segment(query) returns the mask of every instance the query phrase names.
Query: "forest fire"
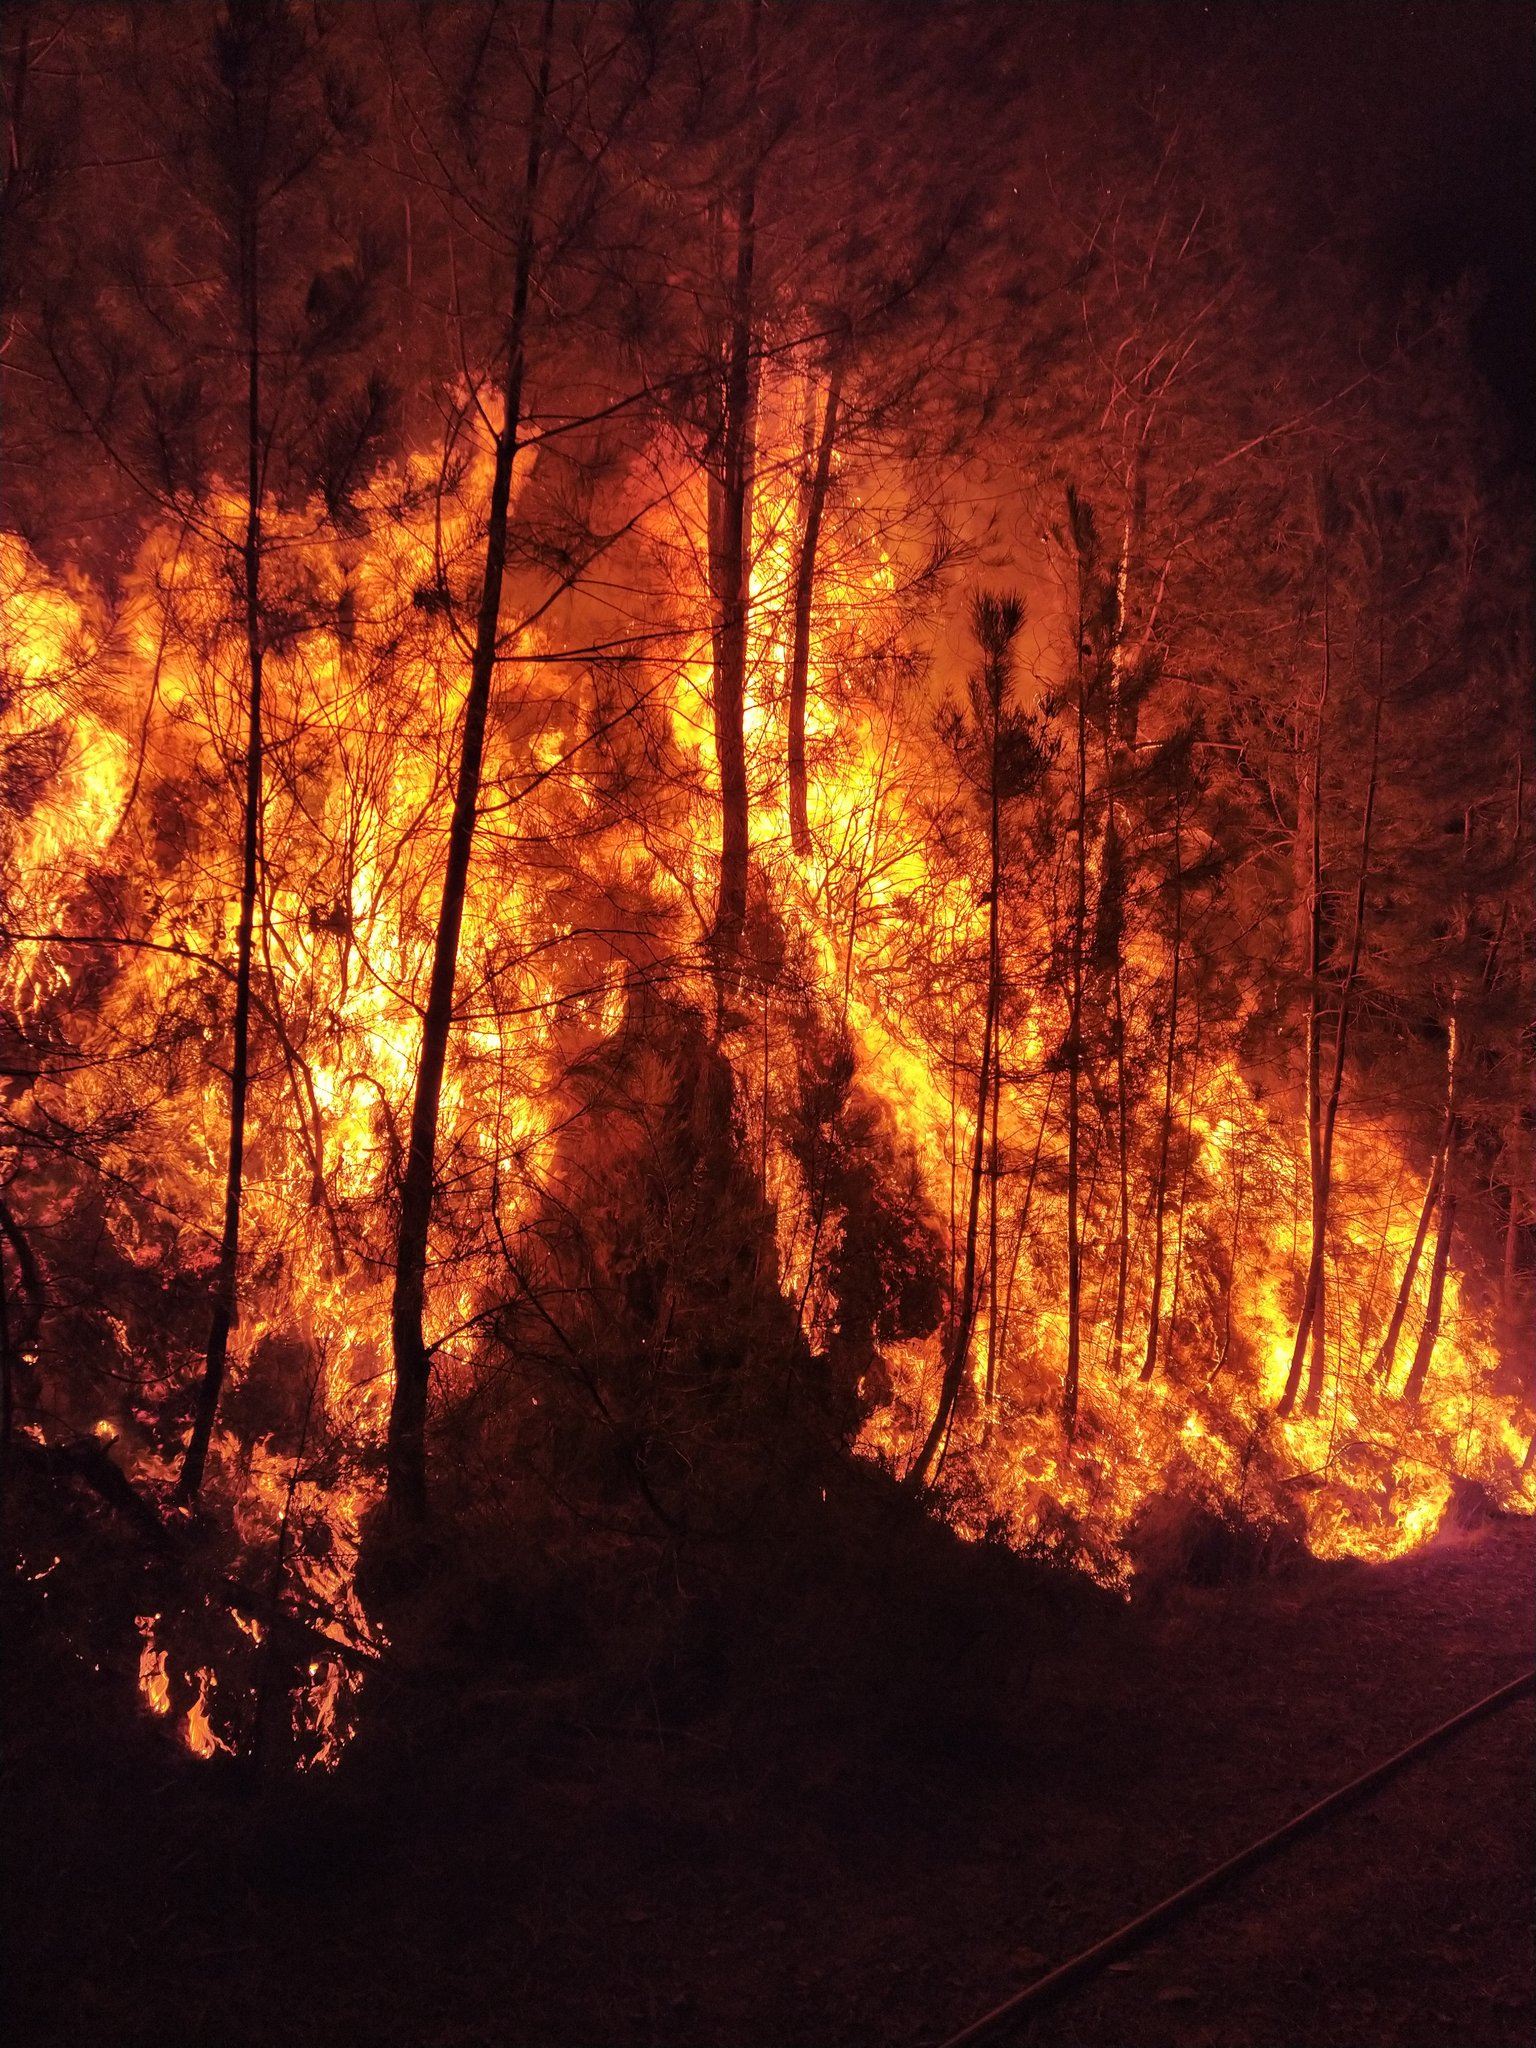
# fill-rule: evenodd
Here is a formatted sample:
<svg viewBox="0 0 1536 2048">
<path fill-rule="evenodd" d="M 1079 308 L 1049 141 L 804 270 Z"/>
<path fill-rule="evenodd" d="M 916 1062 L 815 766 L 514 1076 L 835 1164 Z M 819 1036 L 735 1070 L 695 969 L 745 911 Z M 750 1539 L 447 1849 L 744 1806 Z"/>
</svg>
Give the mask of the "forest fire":
<svg viewBox="0 0 1536 2048">
<path fill-rule="evenodd" d="M 359 1731 L 461 1681 L 475 1641 L 512 1660 L 477 1728 L 514 1697 L 596 1737 L 639 1698 L 664 1744 L 656 1631 L 727 1635 L 759 1545 L 823 1560 L 873 1514 L 917 1573 L 1037 1572 L 1119 1612 L 1137 1582 L 1197 1584 L 1408 1558 L 1446 1530 L 1534 1512 L 1529 503 L 1481 372 L 1469 290 L 1386 289 L 1367 222 L 1297 188 L 1260 31 L 1161 28 L 1222 91 L 1165 82 L 1151 15 L 1112 53 L 1077 41 L 1078 9 L 913 8 L 714 4 L 342 9 L 235 0 L 183 9 L 33 7 L 5 29 L 8 478 L 0 552 L 0 1313 L 5 1491 L 19 1586 L 80 1615 L 73 1654 L 121 1677 L 139 1733 L 263 1786 L 356 1763 Z"/>
<path fill-rule="evenodd" d="M 955 1298 L 967 1163 L 987 1152 L 972 1330 L 945 1455 L 970 1486 L 961 1521 L 1001 1520 L 1023 1542 L 1070 1527 L 1091 1567 L 1114 1581 L 1129 1569 L 1121 1542 L 1149 1501 L 1174 1493 L 1272 1518 L 1293 1503 L 1317 1554 L 1389 1557 L 1434 1533 L 1458 1479 L 1518 1500 L 1529 1424 L 1455 1263 L 1443 1269 L 1427 1384 L 1410 1409 L 1400 1397 L 1435 1279 L 1416 1237 L 1419 1193 L 1398 1137 L 1360 1105 L 1338 1141 L 1323 1391 L 1283 1416 L 1309 1187 L 1303 1133 L 1255 1098 L 1236 1055 L 1249 1015 L 1158 1021 L 1175 1050 L 1161 1115 L 1172 1134 L 1149 1156 L 1147 1103 L 1136 1103 L 1122 1226 L 1100 1126 L 1081 1222 L 1084 1351 L 1075 1428 L 1065 1429 L 1058 1396 L 1070 1338 L 1062 1303 L 1062 994 L 1048 969 L 1012 987 L 980 1149 L 974 1102 L 974 955 L 987 944 L 984 894 L 944 842 L 944 749 L 929 690 L 898 694 L 876 665 L 902 629 L 897 574 L 856 501 L 846 506 L 808 645 L 811 852 L 794 857 L 784 760 L 797 492 L 795 454 L 759 447 L 744 733 L 767 960 L 750 956 L 718 1028 L 732 1067 L 741 1131 L 774 1217 L 781 1289 L 817 1352 L 836 1342 L 841 1214 L 792 1134 L 796 1013 L 818 1012 L 847 1034 L 848 1081 L 889 1133 L 916 1208 L 951 1244 L 945 1294 Z M 450 630 L 419 602 L 472 523 L 436 498 L 431 526 L 400 511 L 410 474 L 376 481 L 372 547 L 314 541 L 314 512 L 267 523 L 298 623 L 266 659 L 267 748 L 285 766 L 266 798 L 266 829 L 284 857 L 267 868 L 257 936 L 271 1064 L 249 1111 L 243 1221 L 249 1266 L 229 1396 L 266 1379 L 267 1428 L 222 1420 L 206 1484 L 250 1558 L 276 1554 L 296 1598 L 355 1648 L 371 1641 L 351 1572 L 388 1413 L 388 1164 L 409 1107 L 436 838 L 426 829 L 463 678 Z M 55 778 L 21 823 L 8 971 L 11 1009 L 45 1040 L 60 1009 L 76 1019 L 67 1077 L 32 1083 L 56 1128 L 112 1120 L 118 1074 L 90 1056 L 133 1018 L 167 1013 L 234 939 L 218 847 L 237 844 L 216 765 L 241 717 L 241 660 L 220 612 L 220 561 L 241 516 L 229 505 L 211 542 L 151 534 L 120 617 L 93 626 L 91 592 L 52 587 L 16 540 L 6 552 L 12 747 L 57 745 Z M 506 1283 L 507 1244 L 534 1224 L 572 1109 L 571 1070 L 619 1037 L 666 932 L 669 999 L 710 1007 L 716 982 L 704 930 L 692 955 L 670 934 L 710 892 L 717 861 L 705 829 L 687 835 L 676 870 L 657 873 L 645 822 L 616 819 L 577 749 L 586 705 L 528 660 L 515 725 L 497 735 L 484 773 L 496 790 L 543 778 L 549 832 L 600 831 L 606 871 L 583 877 L 617 926 L 624 888 L 652 891 L 644 951 L 583 943 L 533 874 L 488 851 L 471 875 L 462 942 L 476 959 L 515 949 L 444 1090 L 462 1185 L 491 1215 L 435 1283 L 430 1305 L 443 1370 L 474 1378 L 476 1329 Z M 216 1207 L 226 1089 L 206 1071 L 103 1153 L 101 1167 L 148 1198 L 113 1206 L 105 1227 L 134 1267 L 207 1269 L 197 1222 Z M 891 1382 L 863 1425 L 864 1451 L 906 1474 L 920 1456 L 955 1338 L 954 1312 L 870 1356 Z M 709 663 L 690 657 L 628 717 L 671 739 L 695 812 L 716 784 Z M 106 1431 L 133 1429 L 135 1477 L 169 1490 L 176 1456 L 157 1424 L 179 1369 L 168 1348 Z M 83 890 L 152 906 L 85 1005 L 79 1001 Z M 356 1677 L 331 1661 L 293 1686 L 294 1724 L 334 1763 Z M 1124 948 L 1125 1006 L 1153 1020 L 1171 983 L 1168 950 L 1146 929 Z M 231 1749 L 238 1718 L 203 1665 L 183 1725 L 196 1755 Z M 189 776 L 213 792 L 207 865 L 162 848 Z M 1163 1369 L 1147 1375 L 1154 1205 L 1167 1212 L 1160 1263 Z M 139 1687 L 153 1711 L 169 1712 L 167 1655 L 146 1637 Z M 873 659 L 869 699 L 832 718 L 839 678 Z M 1037 904 L 1021 899 L 1021 949 L 1058 944 Z M 1389 1364 L 1379 1350 L 1399 1290 L 1408 1310 Z M 705 539 L 687 517 L 665 543 L 699 558 Z M 1126 1228 L 1118 1347 L 1109 1315 Z M 112 1338 L 145 1364 L 141 1336 L 117 1322 Z M 926 1007 L 911 999 L 914 973 L 936 985 Z M 792 995 L 781 975 L 789 945 L 800 954 Z M 1060 694 L 1062 674 L 1046 665 L 1036 689 Z M 485 480 L 472 465 L 461 488 L 467 505 Z"/>
</svg>

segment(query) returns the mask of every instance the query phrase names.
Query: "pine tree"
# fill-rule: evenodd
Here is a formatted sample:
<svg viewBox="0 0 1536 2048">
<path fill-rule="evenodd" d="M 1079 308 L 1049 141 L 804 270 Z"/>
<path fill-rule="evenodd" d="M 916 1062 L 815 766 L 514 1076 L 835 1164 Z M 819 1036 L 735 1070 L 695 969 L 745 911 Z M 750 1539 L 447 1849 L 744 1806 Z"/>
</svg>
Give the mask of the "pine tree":
<svg viewBox="0 0 1536 2048">
<path fill-rule="evenodd" d="M 945 715 L 940 731 L 983 821 L 986 837 L 984 902 L 988 913 L 981 1042 L 976 1068 L 974 1120 L 968 1173 L 960 1289 L 952 1313 L 946 1359 L 936 1411 L 906 1481 L 912 1488 L 922 1487 L 942 1455 L 967 1370 L 978 1307 L 978 1247 L 983 1188 L 990 1140 L 993 1216 L 997 1202 L 996 1079 L 1004 985 L 1001 938 L 1004 897 L 1010 883 L 1011 854 L 1010 809 L 1039 786 L 1051 757 L 1043 721 L 1015 703 L 1015 645 L 1025 620 L 1024 601 L 1015 593 L 980 593 L 971 604 L 971 629 L 983 660 L 969 682 L 969 715 L 954 708 Z M 991 1267 L 995 1301 L 995 1235 Z"/>
</svg>

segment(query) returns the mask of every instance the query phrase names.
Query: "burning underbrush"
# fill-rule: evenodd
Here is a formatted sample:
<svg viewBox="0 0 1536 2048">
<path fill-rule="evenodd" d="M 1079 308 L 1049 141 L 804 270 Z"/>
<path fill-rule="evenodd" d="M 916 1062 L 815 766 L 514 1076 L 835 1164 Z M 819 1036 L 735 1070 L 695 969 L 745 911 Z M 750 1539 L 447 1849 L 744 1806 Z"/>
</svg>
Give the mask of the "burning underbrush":
<svg viewBox="0 0 1536 2048">
<path fill-rule="evenodd" d="M 141 1699 L 194 1751 L 334 1766 L 401 1625 L 416 1656 L 442 1627 L 548 1649 L 568 1626 L 606 1643 L 654 1627 L 659 1578 L 686 1586 L 755 1530 L 816 1551 L 825 1503 L 868 1481 L 999 1555 L 1081 1567 L 1104 1588 L 1147 1574 L 1219 1577 L 1294 1554 L 1385 1560 L 1430 1537 L 1468 1486 L 1502 1508 L 1531 1508 L 1529 1380 L 1499 1346 L 1521 1283 L 1520 1216 L 1476 1097 L 1495 1067 L 1453 976 L 1449 1026 L 1401 1036 L 1391 1088 L 1345 1090 L 1345 982 L 1274 985 L 1219 839 L 1226 805 L 1187 714 L 1123 665 L 1108 564 L 1075 497 L 1043 570 L 1057 579 L 1024 692 L 1013 599 L 972 607 L 982 666 L 962 691 L 922 622 L 934 598 L 851 486 L 830 497 L 835 535 L 808 645 L 807 818 L 793 816 L 784 719 L 795 671 L 795 463 L 756 498 L 745 736 L 753 873 L 730 959 L 707 912 L 719 872 L 708 606 L 687 566 L 703 513 L 682 482 L 631 538 L 651 612 L 604 625 L 547 611 L 503 658 L 464 910 L 456 1029 L 443 1087 L 429 1262 L 434 1483 L 461 1592 L 429 1563 L 401 1579 L 381 1513 L 393 1372 L 390 1284 L 465 667 L 455 625 L 471 593 L 484 475 L 380 474 L 356 537 L 315 538 L 318 516 L 271 513 L 260 852 L 252 920 L 238 1320 L 199 1492 L 184 1466 L 227 1189 L 225 1049 L 237 928 L 243 642 L 225 599 L 239 503 L 210 531 L 153 536 L 117 609 L 4 543 L 4 705 L 5 1355 L 14 1469 L 121 1518 L 144 1557 L 128 1609 Z M 535 1600 L 527 1560 L 553 1556 L 606 1593 Z M 20 1569 L 39 1579 L 56 1542 L 42 1508 Z M 552 658 L 563 635 L 609 650 L 579 662 Z"/>
</svg>

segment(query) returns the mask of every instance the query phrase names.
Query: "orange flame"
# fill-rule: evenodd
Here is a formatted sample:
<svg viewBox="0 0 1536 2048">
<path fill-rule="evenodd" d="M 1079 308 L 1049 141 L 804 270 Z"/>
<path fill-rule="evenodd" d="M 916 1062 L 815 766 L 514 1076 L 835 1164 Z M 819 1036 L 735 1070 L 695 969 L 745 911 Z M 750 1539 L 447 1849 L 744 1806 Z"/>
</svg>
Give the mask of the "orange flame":
<svg viewBox="0 0 1536 2048">
<path fill-rule="evenodd" d="M 250 1109 L 244 1297 L 230 1393 L 271 1354 L 305 1390 L 303 1413 L 219 1431 L 207 1486 L 248 1545 L 278 1552 L 304 1599 L 349 1646 L 377 1646 L 352 1581 L 389 1399 L 389 1160 L 408 1118 L 464 660 L 435 595 L 473 568 L 475 479 L 416 514 L 404 485 L 433 481 L 425 468 L 377 483 L 366 544 L 317 541 L 315 522 L 272 509 L 273 575 L 292 574 L 292 624 L 269 655 L 267 842 L 274 849 L 258 933 L 264 1025 L 276 1050 Z M 1335 1371 L 1318 1413 L 1273 1414 L 1290 1355 L 1304 1156 L 1238 1069 L 1235 1025 L 1198 1066 L 1186 1110 L 1192 1158 L 1174 1257 L 1199 1240 L 1231 1247 L 1230 1300 L 1186 1299 L 1175 1367 L 1140 1385 L 1131 1355 L 1148 1297 L 1143 1236 L 1131 1247 L 1130 1332 L 1117 1372 L 1103 1316 L 1090 1318 L 1077 1441 L 1065 1441 L 1054 1402 L 1065 1355 L 1061 1191 L 1046 1175 L 988 1287 L 950 1457 L 975 1480 L 972 1522 L 1000 1515 L 1022 1536 L 1072 1520 L 1104 1577 L 1124 1576 L 1123 1540 L 1147 1500 L 1190 1481 L 1227 1500 L 1297 1502 L 1315 1552 L 1389 1558 L 1433 1533 L 1458 1478 L 1475 1478 L 1503 1501 L 1524 1498 L 1514 1404 L 1494 1390 L 1498 1351 L 1486 1316 L 1453 1270 L 1431 1386 L 1412 1416 L 1369 1373 L 1386 1291 L 1413 1235 L 1403 1155 L 1392 1132 L 1361 1120 L 1340 1132 L 1328 1334 Z M 961 966 L 987 929 L 974 879 L 935 853 L 933 699 L 902 592 L 902 545 L 851 487 L 841 493 L 816 591 L 811 650 L 812 854 L 791 855 L 784 722 L 798 518 L 794 459 L 788 452 L 756 491 L 747 721 L 754 860 L 904 1144 L 934 1215 L 949 1213 L 975 1134 L 965 1074 L 977 1031 Z M 55 747 L 58 773 L 19 827 L 9 863 L 24 887 L 0 961 L 0 996 L 30 1017 L 68 990 L 80 878 L 107 864 L 153 878 L 121 912 L 135 942 L 77 1026 L 87 1054 L 129 1035 L 126 1022 L 214 987 L 233 950 L 233 778 L 243 671 L 213 542 L 158 538 L 145 549 L 130 609 L 109 636 L 86 589 L 51 585 L 18 542 L 0 537 L 0 660 L 11 678 L 0 737 Z M 614 820 L 577 745 L 589 707 L 528 633 L 506 660 L 505 716 L 492 728 L 462 954 L 464 1013 L 441 1116 L 467 1251 L 432 1275 L 436 1367 L 450 1379 L 473 1358 L 476 1321 L 503 1281 L 483 1228 L 493 1197 L 501 1232 L 534 1214 L 561 1120 L 564 1064 L 618 1029 L 625 1011 L 625 954 L 576 933 L 558 886 L 505 824 L 548 803 L 545 823 L 600 848 L 615 890 L 643 880 L 673 922 L 678 987 L 707 1003 L 701 958 L 716 865 L 707 608 L 699 583 L 703 497 L 681 480 L 645 536 L 678 570 L 679 659 L 661 699 L 689 797 L 655 838 Z M 102 1166 L 153 1199 L 108 1212 L 117 1250 L 149 1269 L 172 1247 L 204 1266 L 224 1154 L 222 1082 L 178 1079 L 138 1132 L 111 1138 Z M 833 1312 L 815 1195 L 778 1128 L 767 993 L 759 1044 L 744 1026 L 727 1042 L 777 1218 L 781 1283 L 819 1344 Z M 1062 1034 L 1056 994 L 1020 988 L 1004 1034 L 1000 1145 L 1025 1162 L 1051 1117 L 1048 1061 Z M 933 1415 L 942 1334 L 884 1346 L 893 1397 L 867 1420 L 861 1448 L 903 1470 Z M 293 1727 L 311 1767 L 331 1767 L 342 1751 L 361 1679 L 343 1660 L 319 1657 L 290 1697 Z M 215 1670 L 201 1664 L 183 1736 L 202 1758 L 232 1747 L 211 1723 Z M 145 1615 L 138 1685 L 151 1712 L 170 1713 L 169 1659 Z M 112 1107 L 118 1072 L 107 1057 L 39 1086 Z M 760 406 L 762 448 L 802 410 L 799 389 L 767 382 Z M 1131 999 L 1150 999 L 1165 963 L 1148 948 L 1126 960 Z M 1090 1263 L 1104 1264 L 1109 1237 L 1101 1192 L 1087 1219 Z M 189 789 L 209 806 L 195 845 L 177 840 Z M 931 985 L 920 989 L 902 959 L 920 938 Z M 997 1352 L 997 1397 L 988 1405 L 981 1368 L 990 1340 Z M 310 1445 L 324 1432 L 326 1484 L 307 1477 Z"/>
</svg>

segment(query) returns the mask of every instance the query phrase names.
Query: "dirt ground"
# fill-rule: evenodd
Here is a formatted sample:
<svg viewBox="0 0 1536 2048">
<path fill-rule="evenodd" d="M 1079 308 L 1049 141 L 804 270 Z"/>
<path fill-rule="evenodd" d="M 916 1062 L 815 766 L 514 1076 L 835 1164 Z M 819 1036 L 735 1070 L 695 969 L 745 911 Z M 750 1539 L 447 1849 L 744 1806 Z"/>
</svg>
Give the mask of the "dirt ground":
<svg viewBox="0 0 1536 2048">
<path fill-rule="evenodd" d="M 742 1697 L 657 1697 L 647 1717 L 537 1714 L 505 1678 L 451 1699 L 404 1687 L 333 1778 L 251 1788 L 236 1771 L 194 1762 L 133 1705 L 129 1672 L 83 1660 L 26 1587 L 7 1595 L 5 1810 L 7 2041 L 15 2047 L 298 2048 L 847 2048 L 931 2044 L 1297 1810 L 1536 1661 L 1536 1524 L 1499 1519 L 1384 1567 L 1306 1565 L 1279 1576 L 1119 1603 L 1066 1599 L 1047 1628 L 1016 1616 L 1026 1654 L 990 1660 L 984 1699 L 960 1650 L 947 1696 L 877 1697 L 783 1657 Z M 1053 2048 L 1523 2048 L 1532 2037 L 1533 1714 L 1529 1697 L 1417 1764 L 1326 1832 L 1302 1842 L 1007 2040 Z"/>
</svg>

